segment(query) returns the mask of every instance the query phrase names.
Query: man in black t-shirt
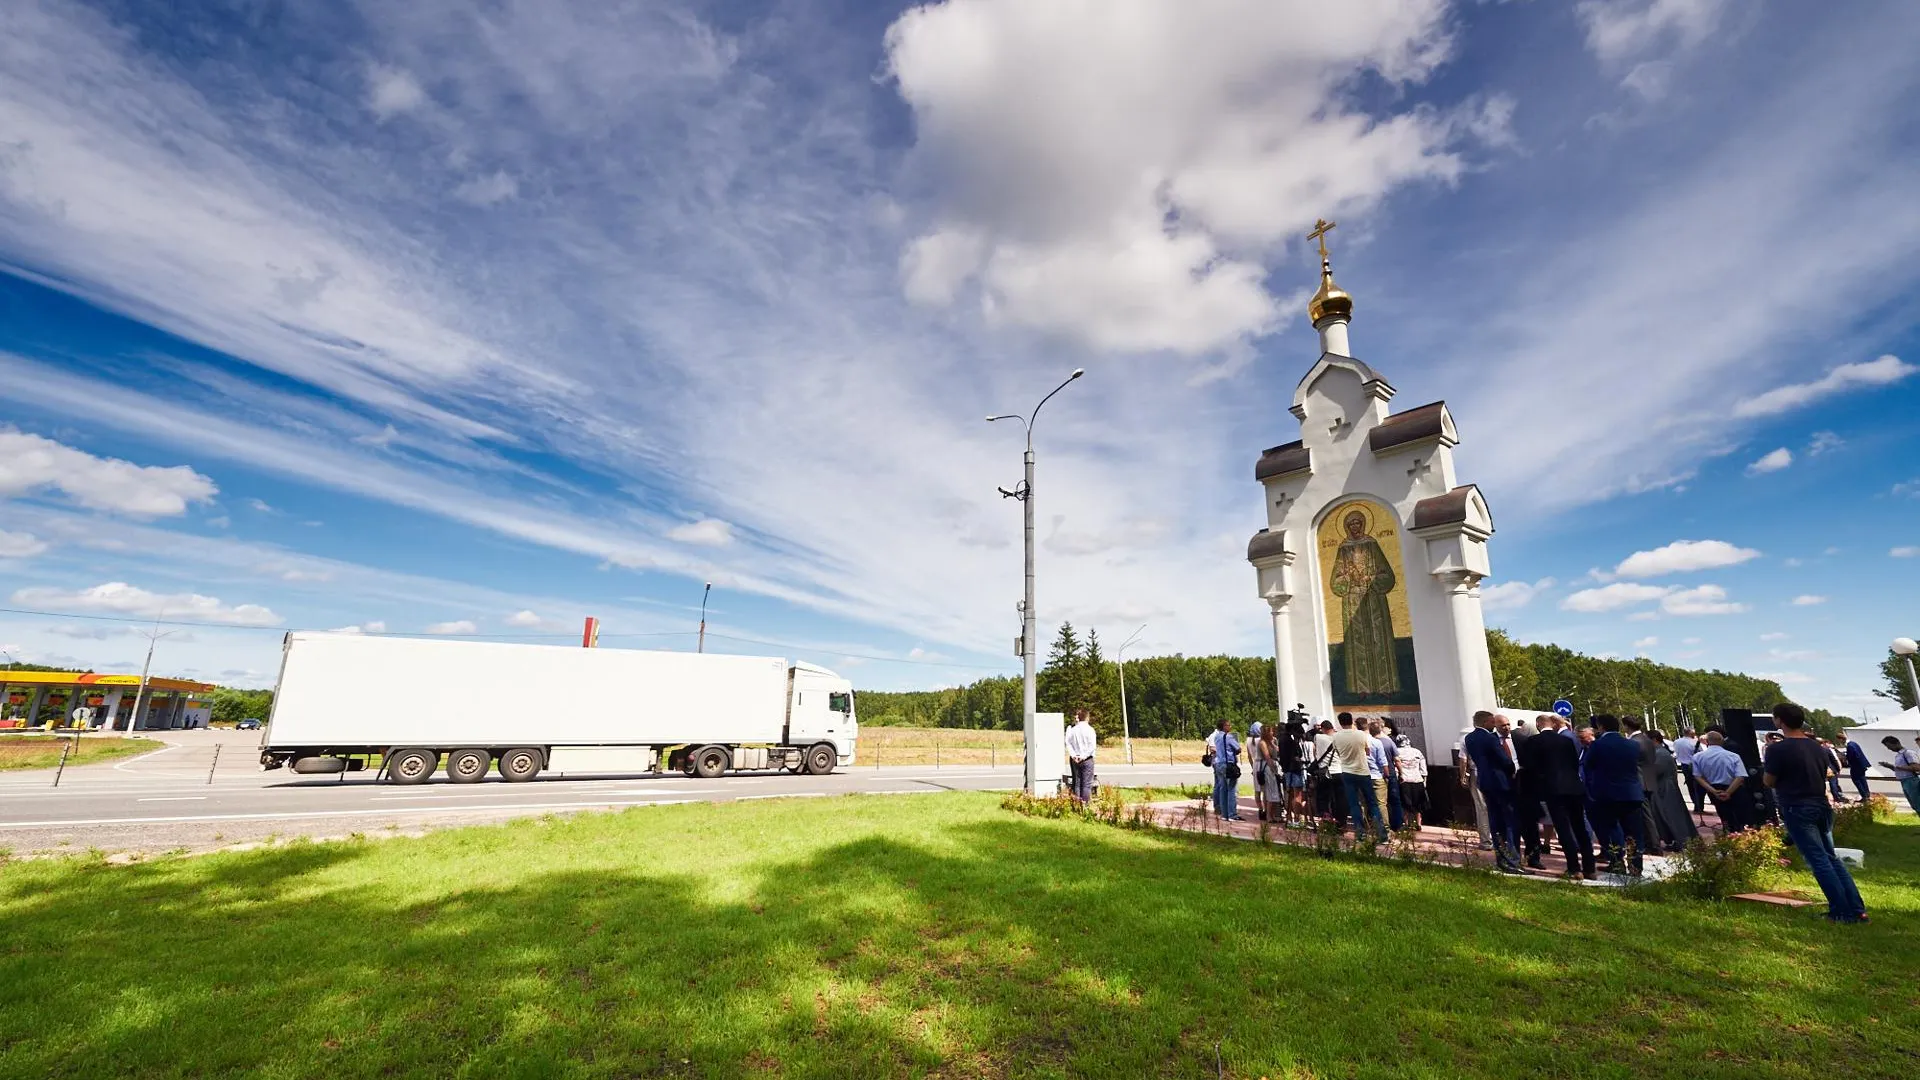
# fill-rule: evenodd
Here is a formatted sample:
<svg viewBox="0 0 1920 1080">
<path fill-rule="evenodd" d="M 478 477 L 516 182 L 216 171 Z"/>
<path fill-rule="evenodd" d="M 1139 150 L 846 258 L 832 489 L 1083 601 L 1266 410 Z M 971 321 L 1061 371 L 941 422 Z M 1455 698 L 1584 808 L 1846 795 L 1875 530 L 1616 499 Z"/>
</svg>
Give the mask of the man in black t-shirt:
<svg viewBox="0 0 1920 1080">
<path fill-rule="evenodd" d="M 1785 737 L 1768 745 L 1763 758 L 1764 784 L 1774 795 L 1782 821 L 1791 840 L 1819 884 L 1829 904 L 1827 919 L 1841 923 L 1867 922 L 1866 910 L 1849 871 L 1836 855 L 1831 833 L 1833 814 L 1826 792 L 1829 763 L 1826 753 L 1806 731 L 1806 714 L 1800 706 L 1783 702 L 1774 708 L 1773 719 Z"/>
</svg>

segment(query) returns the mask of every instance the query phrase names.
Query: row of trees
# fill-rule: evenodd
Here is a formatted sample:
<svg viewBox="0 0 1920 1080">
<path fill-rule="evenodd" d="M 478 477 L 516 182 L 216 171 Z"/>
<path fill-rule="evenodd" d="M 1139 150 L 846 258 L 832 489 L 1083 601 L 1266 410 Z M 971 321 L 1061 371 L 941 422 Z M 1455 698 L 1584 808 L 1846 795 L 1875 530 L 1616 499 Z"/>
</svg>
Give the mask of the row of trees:
<svg viewBox="0 0 1920 1080">
<path fill-rule="evenodd" d="M 1487 638 L 1500 703 L 1517 708 L 1543 708 L 1562 696 L 1574 703 L 1577 717 L 1597 713 L 1640 716 L 1650 711 L 1669 734 L 1685 723 L 1697 729 L 1716 721 L 1722 708 L 1766 710 L 1787 698 L 1777 681 L 1734 673 L 1679 668 L 1641 659 L 1620 660 L 1591 657 L 1553 645 L 1521 645 L 1502 630 L 1491 629 Z M 1132 659 L 1126 665 L 1127 714 L 1134 736 L 1199 738 L 1223 716 L 1238 729 L 1276 715 L 1274 672 L 1271 658 L 1173 656 Z M 862 724 L 1018 730 L 1022 725 L 1021 679 L 991 676 L 964 687 L 918 692 L 860 692 L 860 716 Z M 1103 657 L 1097 633 L 1081 637 L 1069 623 L 1062 625 L 1038 679 L 1039 710 L 1069 713 L 1085 707 L 1104 736 L 1121 730 L 1119 666 Z M 1829 735 L 1852 721 L 1813 709 L 1814 726 Z"/>
</svg>

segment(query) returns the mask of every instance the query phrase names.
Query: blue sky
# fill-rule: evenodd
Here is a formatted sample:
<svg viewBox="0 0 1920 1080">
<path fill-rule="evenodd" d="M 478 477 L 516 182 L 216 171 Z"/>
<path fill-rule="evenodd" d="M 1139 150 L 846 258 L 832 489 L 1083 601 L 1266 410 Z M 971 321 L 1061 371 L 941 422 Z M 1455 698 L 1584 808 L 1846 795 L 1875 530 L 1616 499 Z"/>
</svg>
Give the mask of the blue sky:
<svg viewBox="0 0 1920 1080">
<path fill-rule="evenodd" d="M 1077 365 L 1090 374 L 1050 404 L 1040 427 L 1041 611 L 1159 651 L 1261 653 L 1268 625 L 1242 550 L 1264 515 L 1250 468 L 1260 449 L 1297 436 L 1286 406 L 1317 349 L 1303 312 L 1315 271 L 1301 233 L 1328 215 L 1340 280 L 1355 295 L 1354 350 L 1396 383 L 1398 408 L 1447 398 L 1464 435 L 1456 460 L 1495 511 L 1488 622 L 1580 650 L 1771 674 L 1808 701 L 1859 714 L 1887 639 L 1912 632 L 1920 563 L 1919 200 L 1915 200 L 1920 9 L 1688 0 L 1540 3 L 947 0 L 917 8 L 847 2 L 176 5 L 25 2 L 0 10 L 0 583 L 12 609 L 194 622 L 160 644 L 159 669 L 258 686 L 273 680 L 280 626 L 566 640 L 597 614 L 609 644 L 688 648 L 708 579 L 715 648 L 804 656 L 877 688 L 934 686 L 1012 670 L 1020 562 L 1018 508 L 994 492 L 1018 478 L 1019 433 L 979 418 L 1025 407 Z M 18 658 L 136 669 L 146 641 L 127 623 L 4 614 L 0 644 Z"/>
</svg>

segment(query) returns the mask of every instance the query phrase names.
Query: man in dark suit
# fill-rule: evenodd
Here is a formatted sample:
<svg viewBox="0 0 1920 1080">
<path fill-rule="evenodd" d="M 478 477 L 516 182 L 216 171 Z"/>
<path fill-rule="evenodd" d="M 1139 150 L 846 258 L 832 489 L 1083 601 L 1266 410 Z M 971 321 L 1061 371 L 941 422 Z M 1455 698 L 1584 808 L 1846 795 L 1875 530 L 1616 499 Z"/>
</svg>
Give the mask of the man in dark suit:
<svg viewBox="0 0 1920 1080">
<path fill-rule="evenodd" d="M 1514 775 L 1515 766 L 1500 736 L 1494 730 L 1494 713 L 1483 710 L 1473 715 L 1474 729 L 1463 739 L 1463 751 L 1472 762 L 1475 780 L 1487 808 L 1488 824 L 1496 854 L 1496 866 L 1502 873 L 1525 874 L 1519 863 L 1516 840 Z"/>
<path fill-rule="evenodd" d="M 1645 729 L 1645 722 L 1640 717 L 1626 716 L 1621 718 L 1623 732 L 1635 746 L 1639 753 L 1639 763 L 1642 786 L 1645 797 L 1642 803 L 1644 821 L 1643 828 L 1647 837 L 1657 843 L 1659 834 L 1652 803 L 1652 796 L 1657 787 L 1656 745 Z"/>
<path fill-rule="evenodd" d="M 1559 838 L 1569 878 L 1595 879 L 1595 857 L 1585 814 L 1585 792 L 1580 773 L 1580 747 L 1576 741 L 1561 734 L 1564 722 L 1558 715 L 1541 716 L 1538 722 L 1542 727 L 1540 735 L 1519 743 L 1519 774 L 1528 792 L 1542 802 Z"/>
<path fill-rule="evenodd" d="M 1628 845 L 1626 870 L 1631 876 L 1640 877 L 1643 868 L 1642 857 L 1649 847 L 1643 806 L 1646 794 L 1641 778 L 1640 750 L 1634 743 L 1620 734 L 1621 720 L 1608 714 L 1601 714 L 1591 718 L 1598 735 L 1583 757 L 1584 778 L 1595 832 L 1610 843 L 1607 855 L 1610 868 L 1621 865 L 1620 851 L 1610 845 L 1615 826 L 1620 829 Z"/>
</svg>

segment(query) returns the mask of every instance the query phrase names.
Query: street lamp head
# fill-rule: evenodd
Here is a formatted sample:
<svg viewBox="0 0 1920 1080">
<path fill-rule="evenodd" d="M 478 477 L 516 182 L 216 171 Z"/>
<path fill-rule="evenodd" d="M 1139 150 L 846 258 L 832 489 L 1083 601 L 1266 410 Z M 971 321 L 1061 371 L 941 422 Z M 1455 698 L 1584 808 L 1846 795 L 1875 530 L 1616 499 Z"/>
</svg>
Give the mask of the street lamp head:
<svg viewBox="0 0 1920 1080">
<path fill-rule="evenodd" d="M 1076 368 L 1070 375 L 1070 379 L 1078 379 L 1084 375 L 1084 369 L 1080 368 Z"/>
<path fill-rule="evenodd" d="M 1904 637 L 1900 637 L 1893 640 L 1891 647 L 1894 653 L 1904 656 L 1911 656 L 1920 651 L 1920 644 L 1913 639 Z"/>
</svg>

